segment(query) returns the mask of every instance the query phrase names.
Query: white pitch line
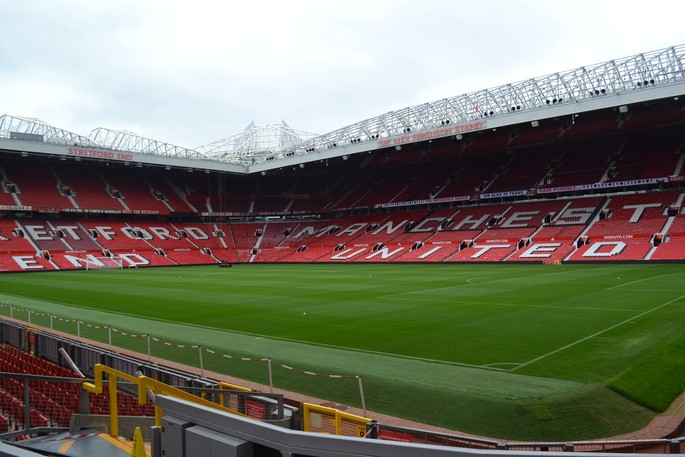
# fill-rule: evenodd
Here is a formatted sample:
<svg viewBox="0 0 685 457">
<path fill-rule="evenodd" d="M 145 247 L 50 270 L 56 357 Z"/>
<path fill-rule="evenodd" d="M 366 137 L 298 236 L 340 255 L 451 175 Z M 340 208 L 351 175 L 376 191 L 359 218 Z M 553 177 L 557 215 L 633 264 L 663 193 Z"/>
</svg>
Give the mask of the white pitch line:
<svg viewBox="0 0 685 457">
<path fill-rule="evenodd" d="M 639 292 L 682 292 L 680 293 L 685 292 L 685 290 L 681 289 L 673 290 L 675 289 L 631 289 L 621 288 L 620 291 Z"/>
<path fill-rule="evenodd" d="M 518 365 L 518 363 L 514 362 L 499 362 L 497 363 L 493 363 L 482 365 L 482 367 L 491 368 L 495 368 L 496 366 L 503 365 Z"/>
<path fill-rule="evenodd" d="M 520 275 L 522 276 L 510 277 L 499 277 L 491 278 L 478 282 L 469 282 L 479 278 L 467 278 L 465 283 L 424 289 L 404 292 L 400 292 L 393 294 L 384 295 L 386 298 L 404 295 L 409 295 L 436 291 L 441 290 L 446 290 L 461 287 L 484 285 L 493 282 L 506 281 L 510 281 L 528 277 L 527 275 Z M 563 271 L 558 271 L 554 272 L 536 275 L 536 278 L 547 276 L 558 275 L 564 273 Z"/>
<path fill-rule="evenodd" d="M 562 351 L 588 340 L 614 329 L 641 317 L 642 317 L 659 309 L 669 305 L 685 297 L 685 294 L 684 294 L 676 298 L 646 311 L 612 326 L 595 333 L 559 348 L 546 354 L 540 356 L 522 364 L 517 367 L 510 370 L 512 372 L 541 360 Z"/>
<path fill-rule="evenodd" d="M 135 314 L 115 311 L 105 311 L 97 310 L 83 306 L 54 301 L 36 300 L 35 301 L 53 304 L 57 304 L 69 307 L 83 308 L 96 313 L 108 313 L 130 317 L 136 320 L 145 320 L 178 326 L 184 326 L 215 331 L 222 333 L 252 337 L 265 340 L 280 341 L 344 351 L 349 351 L 365 353 L 387 357 L 412 360 L 429 363 L 433 363 L 451 366 L 491 370 L 492 371 L 508 371 L 504 369 L 475 364 L 470 364 L 466 363 L 420 357 L 387 352 L 362 349 L 344 346 L 327 344 L 289 338 L 272 336 L 255 333 L 232 330 L 205 325 L 185 323 L 161 318 L 147 317 L 143 317 Z M 27 308 L 28 305 L 21 305 Z"/>
<path fill-rule="evenodd" d="M 622 288 L 625 286 L 644 281 L 650 281 L 661 277 L 674 275 L 674 273 L 666 273 L 668 274 L 664 274 L 652 277 L 640 279 L 620 284 L 610 287 L 606 288 L 606 290 L 612 290 L 620 288 Z"/>
<path fill-rule="evenodd" d="M 618 312 L 635 312 L 639 310 L 633 309 L 598 307 L 574 307 L 547 305 L 516 304 L 512 303 L 481 302 L 461 300 L 456 301 L 451 297 L 449 297 L 449 304 L 462 305 L 473 305 L 495 307 L 511 307 L 533 309 L 555 309 L 579 311 L 595 311 Z M 396 297 L 400 294 L 394 294 L 392 295 L 375 297 L 378 299 L 382 300 L 386 299 L 392 301 L 406 301 L 412 303 L 417 303 L 416 299 L 408 297 Z M 682 290 L 672 291 L 673 292 L 683 292 Z"/>
<path fill-rule="evenodd" d="M 519 307 L 539 309 L 554 309 L 586 311 L 603 311 L 614 312 L 618 311 L 625 312 L 635 312 L 635 309 L 611 308 L 589 307 L 572 307 L 549 305 L 539 305 L 521 304 L 501 303 L 466 301 L 458 301 L 457 304 L 472 304 L 486 306 L 515 307 Z M 683 292 L 679 290 L 678 292 Z"/>
</svg>

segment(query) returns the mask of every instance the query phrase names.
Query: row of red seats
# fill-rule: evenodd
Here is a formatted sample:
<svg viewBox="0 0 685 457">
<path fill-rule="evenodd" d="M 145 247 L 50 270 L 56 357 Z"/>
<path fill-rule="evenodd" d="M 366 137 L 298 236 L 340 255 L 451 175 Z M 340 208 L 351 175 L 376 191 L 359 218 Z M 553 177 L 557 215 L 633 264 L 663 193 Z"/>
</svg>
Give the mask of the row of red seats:
<svg viewBox="0 0 685 457">
<path fill-rule="evenodd" d="M 31 427 L 55 426 L 68 427 L 72 415 L 79 412 L 81 389 L 79 384 L 66 382 L 29 380 L 29 402 L 31 410 Z M 72 378 L 79 377 L 74 372 L 33 356 L 10 345 L 4 345 L 0 359 L 0 371 L 6 372 Z M 8 421 L 16 429 L 24 426 L 24 383 L 15 378 L 4 377 L 0 379 L 0 410 Z M 132 416 L 150 416 L 155 414 L 153 404 L 139 405 L 135 396 L 122 392 L 117 392 L 118 414 Z M 109 414 L 109 392 L 105 391 L 102 395 L 90 395 L 89 410 L 90 414 Z"/>
<path fill-rule="evenodd" d="M 0 389 L 0 409 L 3 415 L 10 421 L 14 423 L 14 429 L 18 429 L 22 427 L 26 428 L 25 417 L 25 405 L 23 401 L 6 391 Z M 35 408 L 32 405 L 29 410 L 29 418 L 31 427 L 45 427 L 49 425 L 49 421 L 48 418 Z"/>
<path fill-rule="evenodd" d="M 37 411 L 48 420 L 50 425 L 65 427 L 69 425 L 71 415 L 79 410 L 79 397 L 80 385 L 66 382 L 29 380 L 29 395 L 31 408 Z M 10 345 L 4 345 L 2 357 L 0 361 L 0 371 L 68 378 L 79 378 L 77 374 L 72 371 L 31 355 Z M 1 383 L 3 389 L 14 397 L 23 401 L 24 395 L 24 383 L 12 378 L 2 378 Z M 37 417 L 37 422 L 31 421 L 32 426 L 45 426 L 44 421 Z M 23 423 L 23 412 L 20 418 L 16 418 L 18 422 Z"/>
<path fill-rule="evenodd" d="M 35 209 L 62 210 L 106 210 L 124 212 L 141 212 L 167 214 L 173 211 L 180 212 L 196 212 L 195 208 L 190 207 L 165 180 L 157 176 L 157 171 L 138 171 L 122 167 L 118 169 L 94 164 L 72 164 L 41 162 L 28 162 L 24 159 L 5 157 L 0 162 L 0 179 L 12 185 L 3 188 L 3 204 L 29 206 Z"/>
<path fill-rule="evenodd" d="M 485 135 L 471 135 L 469 141 L 437 141 L 431 144 L 406 145 L 402 150 L 391 149 L 378 151 L 368 158 L 362 156 L 336 161 L 335 166 L 314 163 L 305 170 L 275 174 L 239 176 L 187 173 L 171 170 L 132 167 L 114 163 L 109 164 L 57 161 L 36 162 L 13 156 L 0 157 L 0 205 L 21 205 L 49 211 L 78 210 L 105 210 L 117 212 L 168 214 L 172 212 L 197 213 L 208 211 L 244 213 L 254 212 L 317 211 L 428 199 L 432 197 L 449 198 L 492 192 L 501 192 L 673 176 L 678 172 L 679 155 L 675 153 L 684 139 L 681 126 L 627 131 L 618 131 L 616 119 L 599 112 L 583 114 L 582 122 L 564 126 L 561 120 L 544 122 L 553 124 L 521 134 L 520 127 L 503 128 Z M 671 112 L 672 122 L 682 122 L 682 113 Z M 543 142 L 537 137 L 541 133 L 549 138 Z"/>
<path fill-rule="evenodd" d="M 154 404 L 148 403 L 141 405 L 138 402 L 136 396 L 118 390 L 117 395 L 117 404 L 118 414 L 124 416 L 154 416 Z M 91 414 L 109 414 L 110 410 L 110 396 L 108 390 L 103 390 L 103 393 L 99 395 L 91 395 L 89 404 Z"/>
<path fill-rule="evenodd" d="M 13 361 L 18 365 L 24 368 L 24 373 L 37 374 L 47 376 L 55 376 L 71 378 L 81 377 L 73 371 L 27 353 L 24 351 L 13 346 L 7 344 L 3 346 L 4 354 L 3 361 Z"/>
<path fill-rule="evenodd" d="M 678 190 L 625 195 L 487 205 L 343 217 L 327 221 L 248 223 L 189 223 L 175 224 L 145 221 L 126 222 L 97 220 L 60 222 L 51 225 L 64 229 L 64 241 L 68 242 L 79 226 L 99 235 L 96 239 L 103 252 L 50 250 L 48 258 L 29 252 L 3 254 L 4 241 L 0 240 L 0 269 L 11 270 L 65 269 L 116 265 L 102 256 L 104 251 L 112 252 L 124 266 L 157 266 L 185 264 L 208 264 L 221 262 L 396 261 L 472 261 L 533 260 L 537 259 L 560 260 L 560 251 L 569 254 L 567 246 L 586 236 L 590 242 L 617 243 L 625 253 L 612 252 L 608 259 L 637 260 L 650 256 L 652 236 L 658 233 L 667 234 L 656 251 L 667 251 L 670 234 L 678 235 L 683 225 L 678 214 L 683 198 Z M 48 222 L 18 223 L 32 243 L 39 244 L 52 237 L 47 228 Z M 591 246 L 580 248 L 574 260 L 596 260 L 607 257 Z M 521 250 L 533 243 L 560 243 L 565 246 L 546 245 L 541 250 L 555 255 Z M 617 240 L 633 239 L 629 244 L 641 244 L 640 249 L 629 248 L 626 243 Z M 18 242 L 10 238 L 6 247 L 13 250 Z"/>
</svg>

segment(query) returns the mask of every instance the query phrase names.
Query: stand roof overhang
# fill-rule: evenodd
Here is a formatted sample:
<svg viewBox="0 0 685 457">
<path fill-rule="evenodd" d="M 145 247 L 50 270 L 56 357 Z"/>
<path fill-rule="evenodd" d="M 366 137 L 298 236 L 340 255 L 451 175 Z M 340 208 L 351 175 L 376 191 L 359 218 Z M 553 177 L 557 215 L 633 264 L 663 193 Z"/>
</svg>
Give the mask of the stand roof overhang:
<svg viewBox="0 0 685 457">
<path fill-rule="evenodd" d="M 256 127 L 253 123 L 243 132 L 196 149 L 184 148 L 126 132 L 99 128 L 86 137 L 51 126 L 39 120 L 5 115 L 0 118 L 0 149 L 25 154 L 47 154 L 66 159 L 111 161 L 144 166 L 158 166 L 244 174 L 259 172 L 436 139 L 452 137 L 458 141 L 475 132 L 604 109 L 628 107 L 632 104 L 685 96 L 685 44 L 660 50 L 584 67 L 393 111 L 320 135 L 294 130 L 285 124 Z M 262 143 L 259 134 L 271 130 L 275 139 L 270 143 Z"/>
</svg>

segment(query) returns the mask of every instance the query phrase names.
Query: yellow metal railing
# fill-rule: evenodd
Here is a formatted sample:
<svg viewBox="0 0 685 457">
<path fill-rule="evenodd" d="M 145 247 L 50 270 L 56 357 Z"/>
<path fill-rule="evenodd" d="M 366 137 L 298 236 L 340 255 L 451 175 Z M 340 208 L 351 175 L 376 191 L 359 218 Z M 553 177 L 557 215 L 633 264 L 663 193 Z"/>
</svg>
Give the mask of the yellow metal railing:
<svg viewBox="0 0 685 457">
<path fill-rule="evenodd" d="M 333 408 L 305 403 L 303 405 L 303 427 L 304 431 L 313 432 L 335 434 L 335 435 L 365 437 L 367 424 L 372 421 L 371 419 L 341 411 Z"/>
<path fill-rule="evenodd" d="M 224 394 L 219 394 L 219 405 L 226 406 L 233 410 L 242 410 L 240 406 L 240 400 L 234 395 L 228 395 L 228 405 L 226 404 L 226 400 Z M 246 392 L 252 392 L 252 389 L 237 385 L 225 382 L 219 382 L 217 387 L 221 390 L 226 390 Z"/>
<path fill-rule="evenodd" d="M 117 381 L 121 380 L 137 385 L 138 403 L 142 406 L 148 402 L 148 392 L 152 391 L 155 395 L 162 394 L 188 401 L 199 405 L 216 409 L 244 417 L 246 416 L 230 408 L 222 406 L 143 375 L 139 376 L 134 376 L 97 363 L 94 368 L 94 383 L 85 382 L 81 385 L 86 391 L 96 394 L 102 394 L 105 386 L 104 373 L 108 375 L 108 385 L 110 401 L 110 435 L 117 437 L 119 433 L 118 419 L 117 388 Z M 155 404 L 155 425 L 161 426 L 162 408 Z M 234 390 L 237 386 L 225 384 L 223 388 L 230 388 Z"/>
</svg>

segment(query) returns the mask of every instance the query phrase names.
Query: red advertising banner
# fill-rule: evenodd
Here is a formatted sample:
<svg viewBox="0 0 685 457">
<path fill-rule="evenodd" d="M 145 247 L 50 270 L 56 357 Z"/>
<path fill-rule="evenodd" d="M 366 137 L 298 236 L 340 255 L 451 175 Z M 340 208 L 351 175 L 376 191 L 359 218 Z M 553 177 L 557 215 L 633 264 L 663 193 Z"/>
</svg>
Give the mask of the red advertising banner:
<svg viewBox="0 0 685 457">
<path fill-rule="evenodd" d="M 245 402 L 246 415 L 250 417 L 262 420 L 266 419 L 266 406 L 262 403 L 247 399 Z"/>
<path fill-rule="evenodd" d="M 390 431 L 384 430 L 381 428 L 378 434 L 378 439 L 391 441 L 402 442 L 413 442 L 413 438 L 411 435 L 404 433 Z"/>
</svg>

